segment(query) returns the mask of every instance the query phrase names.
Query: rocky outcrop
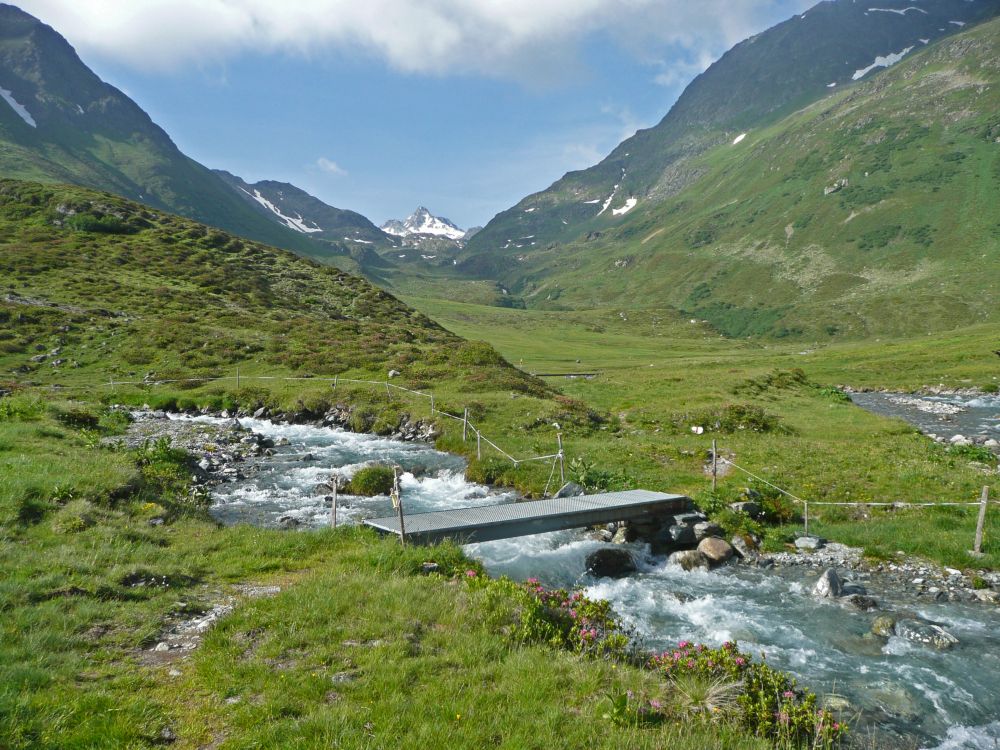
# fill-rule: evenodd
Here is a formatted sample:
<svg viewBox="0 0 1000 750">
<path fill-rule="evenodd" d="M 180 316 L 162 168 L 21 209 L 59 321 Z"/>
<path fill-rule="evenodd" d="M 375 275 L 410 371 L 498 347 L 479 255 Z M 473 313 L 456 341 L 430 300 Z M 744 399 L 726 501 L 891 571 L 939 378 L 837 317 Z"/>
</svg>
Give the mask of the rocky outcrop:
<svg viewBox="0 0 1000 750">
<path fill-rule="evenodd" d="M 904 639 L 940 650 L 948 650 L 960 642 L 956 637 L 939 625 L 930 621 L 915 617 L 906 617 L 897 619 L 889 615 L 877 617 L 872 626 L 872 634 L 887 638 L 893 635 Z"/>
</svg>

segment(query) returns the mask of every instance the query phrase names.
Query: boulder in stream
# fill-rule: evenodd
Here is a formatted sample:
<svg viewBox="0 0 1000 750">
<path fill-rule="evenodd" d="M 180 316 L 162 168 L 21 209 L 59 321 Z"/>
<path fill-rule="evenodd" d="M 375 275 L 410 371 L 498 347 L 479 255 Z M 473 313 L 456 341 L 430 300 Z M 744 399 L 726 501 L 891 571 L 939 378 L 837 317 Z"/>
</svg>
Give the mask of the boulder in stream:
<svg viewBox="0 0 1000 750">
<path fill-rule="evenodd" d="M 611 577 L 615 578 L 622 577 L 637 570 L 636 561 L 628 550 L 612 547 L 610 548 L 601 548 L 589 554 L 586 558 L 586 565 L 589 572 L 596 577 Z"/>
<path fill-rule="evenodd" d="M 887 638 L 895 634 L 896 618 L 890 615 L 881 615 L 874 620 L 870 631 L 875 635 L 885 638 Z"/>
<path fill-rule="evenodd" d="M 723 563 L 730 559 L 734 553 L 733 549 L 730 544 L 723 540 L 715 537 L 709 537 L 700 541 L 696 550 L 704 555 L 712 565 L 718 565 Z"/>
<path fill-rule="evenodd" d="M 707 570 L 710 566 L 708 558 L 701 552 L 697 550 L 686 550 L 672 553 L 668 559 L 668 564 L 673 564 L 678 565 L 688 572 L 697 569 L 702 569 Z"/>
<path fill-rule="evenodd" d="M 813 592 L 814 596 L 825 598 L 836 598 L 842 595 L 843 589 L 843 582 L 836 570 L 832 568 L 827 568 L 820 577 L 814 587 Z"/>
<path fill-rule="evenodd" d="M 912 642 L 919 643 L 933 647 L 939 650 L 948 650 L 959 642 L 956 637 L 937 624 L 928 621 L 915 618 L 899 619 L 895 624 L 895 634 Z"/>
<path fill-rule="evenodd" d="M 696 540 L 700 542 L 704 539 L 714 537 L 722 536 L 722 529 L 719 525 L 709 521 L 702 521 L 694 525 L 694 531 Z"/>
</svg>

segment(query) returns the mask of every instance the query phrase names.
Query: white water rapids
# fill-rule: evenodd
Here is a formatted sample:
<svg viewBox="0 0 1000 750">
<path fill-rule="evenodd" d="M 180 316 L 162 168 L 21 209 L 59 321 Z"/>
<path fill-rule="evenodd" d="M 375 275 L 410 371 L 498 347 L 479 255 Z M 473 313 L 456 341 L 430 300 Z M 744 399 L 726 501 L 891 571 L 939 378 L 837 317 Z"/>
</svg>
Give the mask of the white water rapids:
<svg viewBox="0 0 1000 750">
<path fill-rule="evenodd" d="M 583 586 L 589 596 L 608 599 L 651 649 L 665 648 L 682 639 L 714 645 L 736 639 L 743 649 L 755 654 L 765 652 L 768 662 L 797 676 L 802 684 L 821 694 L 844 695 L 852 705 L 846 718 L 864 732 L 874 728 L 886 742 L 946 750 L 1000 748 L 1000 610 L 980 605 L 902 599 L 877 580 L 863 581 L 885 610 L 910 612 L 943 624 L 961 643 L 950 652 L 938 652 L 894 637 L 886 643 L 867 635 L 876 614 L 855 611 L 830 600 L 816 600 L 809 593 L 817 573 L 804 568 L 766 570 L 737 565 L 710 572 L 688 573 L 650 556 L 643 545 L 630 546 L 641 562 L 640 572 L 622 579 L 595 579 L 585 574 L 585 556 L 602 545 L 575 530 L 466 546 L 468 555 L 482 560 L 490 573 L 522 580 L 533 575 L 550 586 Z M 287 441 L 245 478 L 215 487 L 211 512 L 220 522 L 275 526 L 279 517 L 290 516 L 306 528 L 329 524 L 330 511 L 319 485 L 336 469 L 349 475 L 369 461 L 391 461 L 403 467 L 402 488 L 406 513 L 515 501 L 517 495 L 466 482 L 463 460 L 421 444 L 405 443 L 333 429 L 242 419 L 242 425 L 277 441 Z M 340 495 L 338 521 L 346 524 L 392 512 L 389 497 L 361 498 Z"/>
</svg>

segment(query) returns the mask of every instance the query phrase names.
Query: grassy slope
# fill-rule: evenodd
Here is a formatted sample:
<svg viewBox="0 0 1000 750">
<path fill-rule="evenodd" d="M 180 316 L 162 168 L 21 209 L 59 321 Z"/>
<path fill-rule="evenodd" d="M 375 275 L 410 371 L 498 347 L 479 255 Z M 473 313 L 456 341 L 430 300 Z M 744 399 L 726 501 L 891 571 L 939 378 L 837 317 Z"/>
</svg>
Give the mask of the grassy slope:
<svg viewBox="0 0 1000 750">
<path fill-rule="evenodd" d="M 995 209 L 1000 193 L 1000 97 L 995 59 L 1000 41 L 1000 22 L 992 22 L 914 54 L 887 72 L 837 93 L 765 129 L 752 131 L 741 144 L 719 146 L 691 162 L 704 176 L 665 202 L 644 202 L 598 237 L 565 245 L 516 251 L 526 258 L 496 277 L 531 306 L 560 309 L 599 308 L 615 304 L 656 307 L 672 305 L 709 320 L 730 335 L 774 334 L 805 338 L 896 336 L 995 321 L 996 279 L 1000 278 L 1000 227 Z M 844 178 L 850 187 L 828 196 L 823 190 Z"/>
</svg>

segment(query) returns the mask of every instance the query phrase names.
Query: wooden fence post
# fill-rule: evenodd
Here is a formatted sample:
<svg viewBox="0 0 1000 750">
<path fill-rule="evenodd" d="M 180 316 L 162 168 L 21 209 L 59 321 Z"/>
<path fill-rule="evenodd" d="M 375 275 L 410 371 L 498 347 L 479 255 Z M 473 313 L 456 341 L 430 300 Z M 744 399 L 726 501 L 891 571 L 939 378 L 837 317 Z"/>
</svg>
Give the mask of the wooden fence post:
<svg viewBox="0 0 1000 750">
<path fill-rule="evenodd" d="M 239 390 L 240 386 L 240 368 L 236 366 L 236 389 Z"/>
<path fill-rule="evenodd" d="M 973 551 L 975 555 L 980 555 L 983 539 L 985 519 L 989 496 L 989 486 L 983 486 L 981 498 Z"/>
<path fill-rule="evenodd" d="M 558 454 L 560 465 L 560 480 L 564 486 L 566 481 L 565 476 L 565 466 L 563 448 L 561 433 L 557 433 Z"/>
<path fill-rule="evenodd" d="M 477 428 L 476 432 L 477 436 L 477 459 L 481 461 L 481 434 Z"/>
<path fill-rule="evenodd" d="M 712 492 L 715 493 L 717 488 L 717 440 L 713 438 L 712 443 Z"/>
<path fill-rule="evenodd" d="M 462 437 L 464 443 L 467 440 L 468 422 L 468 415 L 469 411 L 467 407 L 464 409 L 463 422 L 463 428 Z"/>
<path fill-rule="evenodd" d="M 336 478 L 334 481 L 331 509 L 331 525 L 335 530 L 337 527 L 337 518 L 336 516 L 338 500 L 338 492 Z"/>
<path fill-rule="evenodd" d="M 396 506 L 397 510 L 400 529 L 400 540 L 402 548 L 406 546 L 405 537 L 404 514 L 403 506 L 399 481 L 398 467 L 394 467 L 394 485 L 392 493 L 393 504 Z"/>
</svg>

